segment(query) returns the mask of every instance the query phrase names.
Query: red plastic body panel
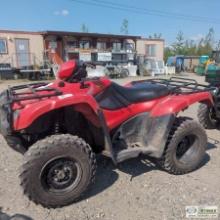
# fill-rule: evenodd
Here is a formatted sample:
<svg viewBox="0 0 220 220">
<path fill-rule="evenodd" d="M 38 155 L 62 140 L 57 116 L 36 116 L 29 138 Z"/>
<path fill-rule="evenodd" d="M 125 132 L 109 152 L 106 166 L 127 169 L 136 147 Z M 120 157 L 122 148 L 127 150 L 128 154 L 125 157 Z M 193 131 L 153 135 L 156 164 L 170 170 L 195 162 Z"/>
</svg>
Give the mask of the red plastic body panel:
<svg viewBox="0 0 220 220">
<path fill-rule="evenodd" d="M 99 108 L 98 104 L 94 98 L 94 94 L 95 95 L 100 92 L 111 84 L 111 81 L 104 77 L 101 80 L 89 82 L 86 82 L 87 88 L 82 89 L 80 83 L 65 83 L 65 87 L 59 87 L 60 80 L 57 80 L 53 83 L 48 86 L 58 88 L 63 92 L 63 95 L 51 97 L 52 98 L 46 98 L 39 100 L 35 99 L 35 100 L 22 101 L 13 105 L 13 110 L 17 110 L 19 113 L 14 122 L 14 130 L 20 130 L 26 128 L 31 125 L 32 122 L 42 115 L 53 110 L 67 106 L 79 104 L 85 104 L 96 113 Z"/>
<path fill-rule="evenodd" d="M 138 103 L 130 105 L 126 108 L 124 108 L 117 110 L 112 111 L 108 110 L 104 110 L 103 113 L 104 113 L 107 125 L 110 130 L 113 129 L 129 118 L 134 116 L 137 114 L 144 112 L 150 112 L 153 108 L 159 101 L 161 99 L 159 99 L 151 101 L 142 103 Z"/>
<path fill-rule="evenodd" d="M 151 114 L 152 117 L 156 117 L 161 116 L 167 114 L 176 114 L 181 111 L 185 110 L 187 108 L 191 105 L 197 102 L 207 102 L 207 104 L 212 105 L 213 103 L 212 94 L 211 96 L 210 92 L 202 92 L 198 93 L 183 95 L 175 95 L 169 96 L 166 98 L 162 100 L 152 109 Z"/>
<path fill-rule="evenodd" d="M 108 87 L 112 82 L 108 79 L 104 77 L 96 80 L 85 82 L 88 88 L 81 88 L 81 83 L 65 83 L 65 87 L 59 87 L 60 80 L 58 80 L 48 86 L 57 88 L 63 92 L 63 95 L 46 98 L 39 100 L 35 100 L 23 101 L 19 103 L 14 103 L 13 109 L 19 111 L 14 122 L 14 129 L 17 130 L 25 129 L 32 124 L 34 120 L 35 120 L 42 115 L 53 110 L 68 106 L 74 105 L 74 107 L 80 109 L 80 111 L 85 113 L 91 120 L 94 124 L 98 124 L 92 116 L 92 112 L 97 113 L 99 109 L 99 106 L 94 97 L 94 96 L 102 91 Z M 186 95 L 182 94 L 178 95 L 171 95 L 153 100 L 145 102 L 132 104 L 127 107 L 116 110 L 110 110 L 102 109 L 106 120 L 107 127 L 111 130 L 115 128 L 125 121 L 134 116 L 140 113 L 146 112 L 150 112 L 150 117 L 157 117 L 172 114 L 176 114 L 181 111 L 186 109 L 192 104 L 198 102 L 208 102 L 208 104 L 212 104 L 213 102 L 211 94 L 208 92 L 202 92 L 198 93 L 190 94 Z M 87 112 L 86 108 L 90 108 Z"/>
<path fill-rule="evenodd" d="M 107 122 L 107 124 L 110 130 L 113 129 L 118 126 L 129 118 L 134 116 L 137 114 L 144 112 L 150 112 L 150 116 L 153 117 L 157 117 L 172 114 L 177 114 L 181 111 L 185 110 L 187 108 L 191 105 L 197 102 L 208 102 L 210 105 L 213 102 L 211 94 L 208 92 L 203 92 L 199 93 L 196 93 L 188 95 L 172 95 L 165 97 L 146 102 L 133 104 L 127 107 L 128 108 L 124 108 L 114 111 L 104 110 L 104 114 Z"/>
</svg>

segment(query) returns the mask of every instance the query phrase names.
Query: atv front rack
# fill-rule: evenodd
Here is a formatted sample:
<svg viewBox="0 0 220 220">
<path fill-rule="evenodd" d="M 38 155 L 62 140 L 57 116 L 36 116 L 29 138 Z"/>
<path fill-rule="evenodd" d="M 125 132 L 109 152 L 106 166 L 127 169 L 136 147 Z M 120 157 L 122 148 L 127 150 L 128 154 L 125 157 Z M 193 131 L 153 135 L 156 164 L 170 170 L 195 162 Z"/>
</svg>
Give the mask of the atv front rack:
<svg viewBox="0 0 220 220">
<path fill-rule="evenodd" d="M 12 106 L 14 102 L 46 98 L 60 95 L 63 93 L 62 92 L 55 88 L 48 87 L 48 83 L 34 83 L 32 84 L 22 85 L 11 87 L 1 93 L 0 94 L 0 133 L 6 136 L 10 135 L 12 131 L 13 123 L 13 113 Z"/>
<path fill-rule="evenodd" d="M 8 99 L 10 103 L 21 101 L 37 99 L 47 98 L 60 95 L 63 93 L 61 91 L 55 88 L 48 87 L 48 84 L 46 83 L 33 83 L 31 84 L 21 85 L 17 86 L 9 87 L 7 91 L 8 93 Z M 23 90 L 25 91 L 20 91 Z M 42 95 L 41 93 L 42 91 Z M 18 92 L 19 91 L 21 92 Z"/>
<path fill-rule="evenodd" d="M 195 93 L 208 91 L 212 91 L 216 90 L 216 87 L 211 87 L 208 85 L 203 84 L 199 84 L 196 80 L 179 77 L 172 77 L 169 79 L 163 79 L 159 78 L 143 80 L 139 81 L 133 81 L 132 83 L 133 85 L 142 82 L 146 82 L 155 84 L 159 84 L 164 85 L 168 87 L 172 93 L 177 94 L 190 94 Z"/>
</svg>

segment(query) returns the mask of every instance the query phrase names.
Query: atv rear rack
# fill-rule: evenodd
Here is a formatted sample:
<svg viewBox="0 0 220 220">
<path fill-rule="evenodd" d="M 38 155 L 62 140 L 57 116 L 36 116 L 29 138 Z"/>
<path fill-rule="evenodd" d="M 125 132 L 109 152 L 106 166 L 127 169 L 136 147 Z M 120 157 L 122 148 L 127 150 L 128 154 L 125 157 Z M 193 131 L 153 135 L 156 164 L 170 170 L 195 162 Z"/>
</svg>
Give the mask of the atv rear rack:
<svg viewBox="0 0 220 220">
<path fill-rule="evenodd" d="M 10 103 L 21 101 L 37 99 L 47 98 L 60 95 L 62 94 L 62 92 L 55 88 L 48 87 L 48 83 L 31 83 L 33 84 L 22 85 L 11 87 L 8 88 L 8 99 Z M 39 94 L 39 92 L 47 92 L 47 94 L 43 93 L 44 94 Z M 25 91 L 17 92 L 20 90 L 24 90 Z"/>
<path fill-rule="evenodd" d="M 159 84 L 167 86 L 171 91 L 172 93 L 177 94 L 190 94 L 195 93 L 208 91 L 212 91 L 216 90 L 216 87 L 211 87 L 208 85 L 203 84 L 199 84 L 196 80 L 179 77 L 172 77 L 169 79 L 164 79 L 160 78 L 156 79 L 150 79 L 138 81 L 133 81 L 132 84 L 136 84 L 142 82 L 147 82 L 155 84 Z"/>
</svg>

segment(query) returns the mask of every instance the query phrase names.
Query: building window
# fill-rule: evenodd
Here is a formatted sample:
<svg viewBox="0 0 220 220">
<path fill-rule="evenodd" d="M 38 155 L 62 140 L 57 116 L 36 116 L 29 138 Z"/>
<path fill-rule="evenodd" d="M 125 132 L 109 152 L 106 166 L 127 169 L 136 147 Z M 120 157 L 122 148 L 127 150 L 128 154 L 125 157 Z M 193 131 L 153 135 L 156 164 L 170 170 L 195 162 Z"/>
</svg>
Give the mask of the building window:
<svg viewBox="0 0 220 220">
<path fill-rule="evenodd" d="M 97 49 L 100 50 L 106 50 L 106 42 L 97 42 Z"/>
<path fill-rule="evenodd" d="M 68 48 L 78 48 L 79 46 L 77 41 L 68 41 L 67 44 Z"/>
<path fill-rule="evenodd" d="M 6 39 L 0 39 L 0 54 L 7 54 L 8 50 L 7 52 L 7 44 Z"/>
<path fill-rule="evenodd" d="M 154 44 L 148 44 L 150 45 L 146 45 L 146 55 L 152 57 L 156 57 L 156 45 Z"/>
<path fill-rule="evenodd" d="M 80 49 L 89 49 L 90 47 L 90 41 L 84 40 L 82 41 L 80 41 Z"/>
<path fill-rule="evenodd" d="M 98 61 L 98 54 L 96 53 L 91 53 L 91 61 L 94 62 Z"/>
<path fill-rule="evenodd" d="M 122 48 L 122 44 L 119 42 L 113 42 L 113 50 L 116 51 L 120 51 Z"/>
<path fill-rule="evenodd" d="M 57 47 L 57 41 L 50 41 L 49 44 L 49 49 L 56 49 Z"/>
<path fill-rule="evenodd" d="M 132 50 L 133 52 L 134 48 L 134 44 L 132 43 L 126 43 L 125 48 L 126 46 L 126 50 Z"/>
<path fill-rule="evenodd" d="M 112 61 L 119 62 L 123 62 L 121 63 L 127 62 L 127 55 L 125 54 L 112 54 Z"/>
</svg>

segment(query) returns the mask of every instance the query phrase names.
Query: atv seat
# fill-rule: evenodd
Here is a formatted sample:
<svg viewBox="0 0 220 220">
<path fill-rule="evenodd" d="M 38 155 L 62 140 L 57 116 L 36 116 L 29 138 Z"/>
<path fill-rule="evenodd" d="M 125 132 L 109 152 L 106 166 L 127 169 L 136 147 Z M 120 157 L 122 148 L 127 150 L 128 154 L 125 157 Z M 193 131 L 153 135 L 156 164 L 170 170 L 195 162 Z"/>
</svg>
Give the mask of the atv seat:
<svg viewBox="0 0 220 220">
<path fill-rule="evenodd" d="M 133 103 L 143 102 L 152 100 L 161 97 L 168 95 L 170 93 L 170 89 L 165 86 L 165 85 L 149 83 L 150 82 L 143 82 L 132 84 L 132 86 L 131 87 L 127 87 L 121 86 L 113 82 L 112 83 L 105 91 L 100 94 L 97 95 L 96 98 L 101 108 L 113 110 L 125 107 Z"/>
</svg>

